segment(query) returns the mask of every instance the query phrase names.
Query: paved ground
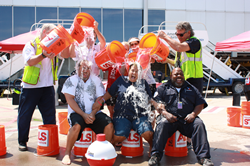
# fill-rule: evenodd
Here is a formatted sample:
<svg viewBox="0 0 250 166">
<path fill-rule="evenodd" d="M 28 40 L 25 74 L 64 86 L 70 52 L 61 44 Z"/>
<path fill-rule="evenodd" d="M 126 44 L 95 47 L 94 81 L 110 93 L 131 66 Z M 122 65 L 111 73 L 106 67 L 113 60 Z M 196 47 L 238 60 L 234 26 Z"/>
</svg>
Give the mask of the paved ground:
<svg viewBox="0 0 250 166">
<path fill-rule="evenodd" d="M 207 109 L 203 110 L 200 116 L 205 123 L 208 135 L 208 139 L 211 147 L 211 152 L 212 160 L 216 166 L 222 165 L 223 166 L 250 166 L 250 129 L 247 129 L 239 127 L 231 127 L 227 126 L 227 112 L 226 114 L 227 107 L 232 106 L 232 95 L 228 96 L 224 96 L 220 92 L 216 91 L 215 95 L 210 92 L 206 100 L 209 106 Z M 3 98 L 0 98 L 0 124 L 5 126 L 7 153 L 6 155 L 0 156 L 0 166 L 21 165 L 30 166 L 37 165 L 35 166 L 52 165 L 61 165 L 62 158 L 65 152 L 66 142 L 66 135 L 59 134 L 59 138 L 60 154 L 52 157 L 41 156 L 37 156 L 36 152 L 38 136 L 38 126 L 42 124 L 42 119 L 38 110 L 35 111 L 31 125 L 28 146 L 29 150 L 26 152 L 21 152 L 18 150 L 17 135 L 17 105 L 12 105 L 12 98 L 5 95 Z M 118 155 L 114 166 L 123 165 L 133 165 L 148 166 L 148 156 L 147 158 L 148 144 L 144 141 L 144 156 L 132 158 L 127 158 L 121 155 L 120 148 L 115 148 Z M 191 149 L 186 157 L 172 157 L 164 156 L 161 161 L 161 165 L 186 165 L 184 166 L 193 165 L 198 166 L 198 164 L 194 153 Z M 72 155 L 72 166 L 77 165 L 88 165 L 86 158 L 77 158 Z M 61 103 L 57 108 L 57 112 L 63 112 L 67 111 L 67 105 Z M 246 100 L 244 96 L 241 96 L 241 101 Z M 105 107 L 105 112 L 107 112 L 107 108 Z"/>
</svg>

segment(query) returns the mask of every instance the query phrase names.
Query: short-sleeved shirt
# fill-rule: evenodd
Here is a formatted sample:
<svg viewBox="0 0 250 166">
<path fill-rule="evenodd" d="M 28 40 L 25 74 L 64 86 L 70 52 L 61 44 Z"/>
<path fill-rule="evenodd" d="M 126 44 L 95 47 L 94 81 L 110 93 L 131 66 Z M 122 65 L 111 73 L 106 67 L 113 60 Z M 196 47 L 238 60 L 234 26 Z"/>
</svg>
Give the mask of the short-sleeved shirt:
<svg viewBox="0 0 250 166">
<path fill-rule="evenodd" d="M 92 112 L 92 106 L 97 98 L 104 95 L 105 91 L 104 87 L 101 81 L 98 77 L 94 75 L 90 75 L 89 79 L 86 82 L 86 84 L 78 75 L 74 75 L 70 77 L 65 81 L 65 82 L 62 89 L 62 93 L 66 93 L 74 96 L 74 99 L 82 111 L 83 111 L 88 114 Z M 68 115 L 75 112 L 68 104 Z"/>
<path fill-rule="evenodd" d="M 40 73 L 38 83 L 35 85 L 28 84 L 23 82 L 22 83 L 23 88 L 39 88 L 44 87 L 53 86 L 53 78 L 52 71 L 51 62 L 50 58 L 45 58 L 40 62 L 42 63 L 42 67 L 40 69 Z M 29 59 L 34 56 L 37 56 L 35 48 L 32 46 L 30 42 L 27 42 L 23 50 L 22 54 L 24 58 L 24 64 L 26 64 Z"/>
<path fill-rule="evenodd" d="M 100 71 L 100 70 L 95 61 L 95 57 L 96 53 L 100 52 L 100 43 L 99 43 L 95 45 L 94 46 L 92 51 L 92 49 L 88 49 L 85 45 L 77 47 L 76 46 L 75 52 L 76 56 L 75 58 L 71 58 L 75 61 L 77 61 L 84 57 L 86 57 L 86 60 L 91 61 L 93 64 L 91 68 L 92 68 L 92 73 L 96 75 L 97 76 L 99 75 Z"/>
<path fill-rule="evenodd" d="M 121 74 L 118 68 L 116 67 L 111 67 L 113 66 L 110 67 L 106 70 L 103 71 L 108 71 L 108 78 L 106 90 L 107 91 L 115 81 L 116 80 L 121 76 Z"/>
<path fill-rule="evenodd" d="M 193 111 L 195 107 L 199 105 L 204 104 L 204 108 L 208 106 L 206 102 L 197 89 L 192 85 L 185 81 L 180 90 L 180 92 L 177 91 L 176 87 L 174 87 L 170 79 L 168 82 L 164 83 L 157 88 L 157 90 L 154 95 L 154 99 L 158 102 L 163 102 L 165 105 L 165 109 L 170 113 L 182 119 L 184 118 Z M 178 109 L 178 102 L 182 102 L 182 109 Z"/>
<path fill-rule="evenodd" d="M 114 113 L 113 117 L 115 118 L 124 117 L 130 120 L 131 121 L 139 117 L 147 116 L 147 111 L 150 110 L 150 105 L 149 101 L 152 97 L 152 96 L 148 83 L 143 79 L 135 83 L 130 82 L 127 77 L 120 76 L 114 83 L 113 83 L 111 87 L 108 91 L 112 97 L 117 95 L 117 97 L 116 104 L 114 108 Z"/>
<path fill-rule="evenodd" d="M 189 46 L 190 48 L 190 50 L 185 52 L 190 53 L 194 54 L 200 50 L 201 44 L 199 40 L 195 38 L 191 38 L 185 41 Z"/>
</svg>

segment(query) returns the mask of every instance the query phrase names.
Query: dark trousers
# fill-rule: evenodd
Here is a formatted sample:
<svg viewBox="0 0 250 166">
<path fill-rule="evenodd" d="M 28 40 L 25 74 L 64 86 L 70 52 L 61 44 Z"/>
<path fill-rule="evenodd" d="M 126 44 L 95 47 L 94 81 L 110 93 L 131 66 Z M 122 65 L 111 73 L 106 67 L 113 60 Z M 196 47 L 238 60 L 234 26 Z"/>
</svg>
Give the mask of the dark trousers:
<svg viewBox="0 0 250 166">
<path fill-rule="evenodd" d="M 203 88 L 203 78 L 190 78 L 185 81 L 187 81 L 192 85 L 198 89 L 202 96 Z"/>
<path fill-rule="evenodd" d="M 152 154 L 155 152 L 160 154 L 161 159 L 163 155 L 163 151 L 165 148 L 168 138 L 172 136 L 177 130 L 179 130 L 181 134 L 188 137 L 192 139 L 193 147 L 193 149 L 197 157 L 197 159 L 204 158 L 210 158 L 210 149 L 209 144 L 207 139 L 207 135 L 204 123 L 203 122 L 199 117 L 196 117 L 194 121 L 192 123 L 188 123 L 184 124 L 183 121 L 178 121 L 174 123 L 170 123 L 164 118 L 159 119 L 157 120 L 157 124 L 154 135 L 153 142 L 153 147 L 151 153 Z"/>
<path fill-rule="evenodd" d="M 38 106 L 38 107 L 43 119 L 43 124 L 56 124 L 55 107 L 55 93 L 54 88 L 55 87 L 51 86 L 50 87 L 36 88 L 28 89 L 30 88 L 23 89 L 23 87 L 21 91 L 20 98 L 18 112 L 18 122 L 17 120 L 18 126 L 18 142 L 28 142 L 28 139 L 30 127 L 30 123 L 36 106 Z"/>
</svg>

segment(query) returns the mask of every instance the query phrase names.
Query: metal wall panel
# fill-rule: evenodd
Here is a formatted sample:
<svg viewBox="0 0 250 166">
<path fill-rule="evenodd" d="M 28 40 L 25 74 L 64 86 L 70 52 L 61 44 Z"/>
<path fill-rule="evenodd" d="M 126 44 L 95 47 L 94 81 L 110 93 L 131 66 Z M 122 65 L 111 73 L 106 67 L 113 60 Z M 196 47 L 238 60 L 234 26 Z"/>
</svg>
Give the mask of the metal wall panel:
<svg viewBox="0 0 250 166">
<path fill-rule="evenodd" d="M 185 10 L 186 6 L 186 0 L 180 0 L 176 1 L 170 0 L 166 0 L 166 9 L 169 10 Z"/>
<path fill-rule="evenodd" d="M 35 6 L 35 2 L 37 1 L 34 0 L 13 0 L 13 5 L 22 6 Z"/>
<path fill-rule="evenodd" d="M 227 0 L 225 1 L 226 7 L 226 11 L 229 12 L 244 12 L 245 7 L 244 6 L 245 0 Z"/>
<path fill-rule="evenodd" d="M 13 0 L 0 0 L 1 7 L 2 6 L 7 5 L 11 6 L 13 4 L 12 1 Z"/>
<path fill-rule="evenodd" d="M 206 7 L 205 9 L 205 1 L 207 0 L 187 0 L 186 3 L 186 10 L 193 10 L 198 11 L 196 10 L 201 11 L 199 10 L 205 11 Z"/>
<path fill-rule="evenodd" d="M 242 13 L 236 13 L 232 12 L 232 13 L 227 12 L 226 15 L 225 21 L 226 20 L 225 26 L 227 27 L 225 27 L 226 33 L 226 39 L 237 35 L 244 32 L 245 31 L 244 28 L 244 14 Z"/>
<path fill-rule="evenodd" d="M 206 0 L 206 11 L 222 11 L 224 12 L 226 7 L 225 2 L 227 0 Z"/>
<path fill-rule="evenodd" d="M 148 9 L 161 9 L 165 10 L 166 2 L 166 0 L 148 0 Z"/>
</svg>

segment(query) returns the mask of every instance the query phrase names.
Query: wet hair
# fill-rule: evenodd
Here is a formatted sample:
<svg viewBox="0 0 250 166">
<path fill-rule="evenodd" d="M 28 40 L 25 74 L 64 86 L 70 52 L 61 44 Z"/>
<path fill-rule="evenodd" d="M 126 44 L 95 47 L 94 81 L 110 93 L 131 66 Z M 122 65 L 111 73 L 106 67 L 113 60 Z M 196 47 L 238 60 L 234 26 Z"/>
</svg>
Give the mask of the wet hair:
<svg viewBox="0 0 250 166">
<path fill-rule="evenodd" d="M 47 32 L 53 30 L 56 26 L 53 24 L 43 24 L 43 25 L 40 32 L 40 38 L 42 35 L 44 30 Z"/>
<path fill-rule="evenodd" d="M 124 41 L 121 43 L 125 46 L 128 46 L 130 49 L 130 44 L 128 42 Z"/>
<path fill-rule="evenodd" d="M 75 69 L 78 76 L 79 74 L 79 69 L 83 62 L 84 63 L 89 67 L 90 67 L 90 71 L 91 70 L 92 64 L 92 62 L 85 59 L 82 59 L 78 61 L 77 62 L 75 66 Z"/>
<path fill-rule="evenodd" d="M 182 30 L 185 29 L 185 31 L 190 31 L 191 33 L 190 32 L 190 37 L 194 36 L 194 32 L 192 28 L 192 27 L 189 22 L 183 21 L 181 22 L 180 22 L 176 25 L 176 29 L 178 30 Z"/>
</svg>

